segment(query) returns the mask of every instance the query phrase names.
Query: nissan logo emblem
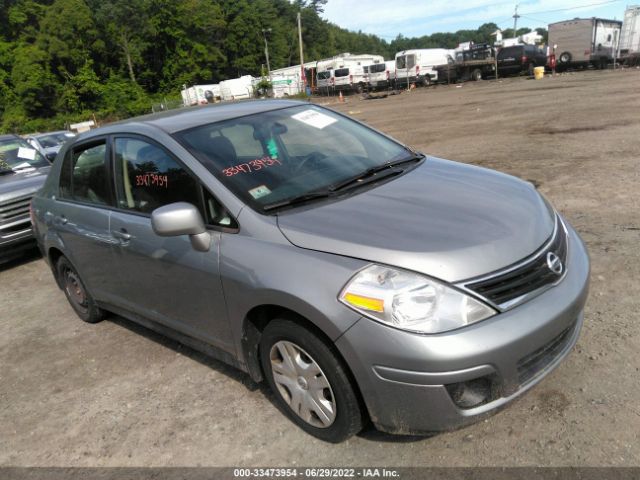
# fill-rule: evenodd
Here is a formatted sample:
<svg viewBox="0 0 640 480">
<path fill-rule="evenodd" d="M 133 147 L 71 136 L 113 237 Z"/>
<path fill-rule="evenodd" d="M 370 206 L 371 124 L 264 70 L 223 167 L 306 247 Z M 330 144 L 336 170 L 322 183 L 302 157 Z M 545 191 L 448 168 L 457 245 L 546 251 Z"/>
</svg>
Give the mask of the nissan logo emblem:
<svg viewBox="0 0 640 480">
<path fill-rule="evenodd" d="M 547 265 L 550 270 L 557 275 L 561 275 L 563 271 L 563 265 L 561 259 L 553 252 L 548 252 L 546 258 Z"/>
</svg>

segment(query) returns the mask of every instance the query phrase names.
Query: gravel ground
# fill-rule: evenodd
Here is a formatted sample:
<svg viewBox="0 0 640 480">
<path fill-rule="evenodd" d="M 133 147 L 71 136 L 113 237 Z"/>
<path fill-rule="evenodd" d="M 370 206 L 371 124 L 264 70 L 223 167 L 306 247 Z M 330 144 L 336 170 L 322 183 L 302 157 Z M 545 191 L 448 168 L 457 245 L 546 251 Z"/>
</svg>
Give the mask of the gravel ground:
<svg viewBox="0 0 640 480">
<path fill-rule="evenodd" d="M 496 416 L 464 429 L 431 437 L 394 437 L 369 430 L 341 445 L 326 444 L 303 433 L 278 412 L 265 389 L 254 385 L 246 375 L 117 317 L 93 326 L 82 323 L 71 310 L 43 260 L 35 254 L 0 268 L 0 438 L 0 465 L 31 466 L 478 466 L 640 466 L 640 364 L 639 347 L 640 273 L 639 145 L 640 127 L 640 70 L 591 71 L 546 78 L 540 81 L 519 78 L 426 88 L 372 101 L 350 96 L 345 104 L 320 99 L 429 154 L 498 169 L 535 182 L 584 237 L 592 257 L 592 286 L 581 339 L 571 356 L 536 388 Z"/>
</svg>

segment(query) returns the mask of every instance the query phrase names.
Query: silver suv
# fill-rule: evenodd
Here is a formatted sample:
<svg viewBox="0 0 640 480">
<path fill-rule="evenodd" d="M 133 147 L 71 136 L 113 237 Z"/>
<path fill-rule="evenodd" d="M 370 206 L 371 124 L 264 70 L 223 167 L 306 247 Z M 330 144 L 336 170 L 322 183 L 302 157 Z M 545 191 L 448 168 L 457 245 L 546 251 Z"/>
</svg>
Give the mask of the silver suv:
<svg viewBox="0 0 640 480">
<path fill-rule="evenodd" d="M 24 140 L 16 135 L 0 135 L 0 263 L 3 263 L 19 255 L 28 249 L 34 249 L 35 245 L 29 213 L 29 205 L 34 194 L 43 185 L 50 168 L 50 163 L 35 149 Z"/>
<path fill-rule="evenodd" d="M 531 184 L 494 171 L 422 155 L 349 117 L 310 104 L 288 101 L 258 101 L 202 107 L 134 119 L 84 134 L 65 144 L 44 188 L 33 202 L 38 239 L 58 284 L 81 319 L 93 324 L 112 311 L 243 369 L 255 380 L 268 382 L 281 409 L 300 427 L 319 438 L 337 443 L 356 433 L 369 421 L 384 432 L 417 433 L 455 428 L 486 416 L 531 388 L 562 361 L 578 340 L 588 288 L 589 260 L 580 237 Z"/>
</svg>

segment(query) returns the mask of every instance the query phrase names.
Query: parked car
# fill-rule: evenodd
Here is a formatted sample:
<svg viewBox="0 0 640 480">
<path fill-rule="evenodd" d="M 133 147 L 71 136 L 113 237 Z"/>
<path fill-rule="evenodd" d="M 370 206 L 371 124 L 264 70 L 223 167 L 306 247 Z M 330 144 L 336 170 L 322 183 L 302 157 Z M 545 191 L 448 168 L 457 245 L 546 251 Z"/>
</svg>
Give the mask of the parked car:
<svg viewBox="0 0 640 480">
<path fill-rule="evenodd" d="M 545 52 L 537 46 L 531 45 L 517 45 L 501 48 L 498 52 L 497 57 L 498 73 L 503 76 L 508 75 L 514 75 L 525 73 L 531 76 L 534 74 L 534 68 L 540 66 L 545 66 L 547 62 L 547 57 Z"/>
<path fill-rule="evenodd" d="M 100 322 L 108 311 L 119 314 L 223 360 L 269 384 L 281 409 L 302 429 L 323 440 L 339 442 L 358 432 L 369 419 L 383 432 L 420 433 L 454 428 L 483 418 L 535 386 L 567 356 L 580 334 L 588 284 L 589 259 L 578 234 L 528 182 L 483 168 L 426 156 L 342 114 L 302 102 L 268 100 L 216 105 L 137 118 L 89 132 L 64 146 L 45 186 L 33 201 L 37 237 L 56 281 L 82 321 Z"/>
<path fill-rule="evenodd" d="M 50 168 L 50 164 L 37 150 L 33 148 L 23 139 L 16 135 L 0 135 L 0 264 L 21 255 L 25 250 L 36 248 L 30 220 L 29 207 L 32 196 L 42 186 Z"/>
<path fill-rule="evenodd" d="M 53 162 L 62 144 L 71 138 L 75 137 L 75 133 L 68 131 L 57 131 L 55 132 L 51 132 L 29 136 L 27 140 L 32 147 L 36 149 L 50 161 Z"/>
</svg>

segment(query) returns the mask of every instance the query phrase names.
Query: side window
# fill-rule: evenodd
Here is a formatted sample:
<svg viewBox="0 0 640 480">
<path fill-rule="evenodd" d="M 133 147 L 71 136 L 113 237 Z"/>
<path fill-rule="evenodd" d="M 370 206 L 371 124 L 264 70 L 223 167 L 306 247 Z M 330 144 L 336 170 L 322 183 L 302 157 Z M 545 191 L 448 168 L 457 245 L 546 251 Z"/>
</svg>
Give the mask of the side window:
<svg viewBox="0 0 640 480">
<path fill-rule="evenodd" d="M 106 205 L 110 204 L 110 198 L 106 164 L 106 144 L 103 140 L 101 143 L 75 149 L 66 156 L 60 175 L 60 194 L 63 198 L 67 198 L 99 205 Z"/>
<path fill-rule="evenodd" d="M 203 188 L 205 205 L 205 211 L 206 215 L 205 220 L 208 225 L 220 226 L 233 229 L 238 228 L 237 224 L 227 211 L 218 200 L 205 189 Z"/>
<path fill-rule="evenodd" d="M 190 203 L 201 209 L 200 192 L 200 187 L 197 181 L 170 155 L 163 149 L 156 145 L 136 138 L 115 138 L 115 162 L 117 203 L 119 208 L 144 213 L 150 213 L 157 208 L 172 203 L 181 201 Z"/>
</svg>

